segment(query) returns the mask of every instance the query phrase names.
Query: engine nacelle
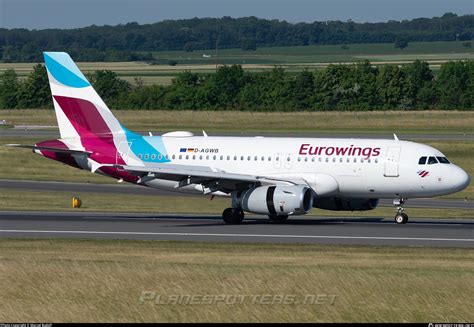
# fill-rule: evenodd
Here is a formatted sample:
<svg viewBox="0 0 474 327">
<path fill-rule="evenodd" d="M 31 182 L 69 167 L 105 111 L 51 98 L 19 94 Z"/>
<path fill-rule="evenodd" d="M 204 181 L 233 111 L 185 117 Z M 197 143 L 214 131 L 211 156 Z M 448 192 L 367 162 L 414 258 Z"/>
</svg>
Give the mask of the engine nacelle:
<svg viewBox="0 0 474 327">
<path fill-rule="evenodd" d="M 321 209 L 337 211 L 366 211 L 375 209 L 378 205 L 379 199 L 369 199 L 353 198 L 349 199 L 332 197 L 330 198 L 315 198 L 313 202 L 313 207 Z"/>
<path fill-rule="evenodd" d="M 262 186 L 237 193 L 233 199 L 233 205 L 238 206 L 245 211 L 259 214 L 270 215 L 302 215 L 307 213 L 312 208 L 313 202 L 313 195 L 312 191 L 308 186 L 296 185 L 294 186 Z"/>
</svg>

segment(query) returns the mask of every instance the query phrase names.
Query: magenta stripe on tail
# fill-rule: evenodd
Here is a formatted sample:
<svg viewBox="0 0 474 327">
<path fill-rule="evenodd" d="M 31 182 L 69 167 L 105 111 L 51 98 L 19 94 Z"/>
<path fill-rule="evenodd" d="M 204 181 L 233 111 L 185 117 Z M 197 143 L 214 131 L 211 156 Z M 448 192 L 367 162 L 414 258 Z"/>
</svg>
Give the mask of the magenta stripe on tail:
<svg viewBox="0 0 474 327">
<path fill-rule="evenodd" d="M 86 150 L 94 152 L 91 156 L 91 158 L 101 163 L 105 163 L 109 164 L 114 163 L 125 164 L 121 157 L 117 158 L 117 150 L 113 139 L 113 135 L 103 118 L 94 104 L 89 101 L 81 99 L 59 96 L 54 96 L 54 98 L 73 126 L 81 138 L 81 142 Z M 100 158 L 96 157 L 100 152 Z"/>
<path fill-rule="evenodd" d="M 57 102 L 67 117 L 81 137 L 89 134 L 102 135 L 106 135 L 110 136 L 112 133 L 103 118 L 94 104 L 89 101 L 81 99 L 59 96 L 55 95 L 54 98 Z"/>
</svg>

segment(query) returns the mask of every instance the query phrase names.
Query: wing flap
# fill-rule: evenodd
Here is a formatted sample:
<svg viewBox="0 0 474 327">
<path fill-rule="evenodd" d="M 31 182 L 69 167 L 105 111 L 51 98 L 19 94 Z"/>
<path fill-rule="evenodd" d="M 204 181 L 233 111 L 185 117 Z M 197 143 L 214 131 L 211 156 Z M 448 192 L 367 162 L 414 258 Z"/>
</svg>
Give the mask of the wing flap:
<svg viewBox="0 0 474 327">
<path fill-rule="evenodd" d="M 226 193 L 230 193 L 233 191 L 246 189 L 262 184 L 258 177 L 249 175 L 230 173 L 220 170 L 212 169 L 211 167 L 165 164 L 152 164 L 144 167 L 140 166 L 116 165 L 117 169 L 122 169 L 138 176 L 143 183 L 155 179 L 161 179 L 170 180 L 178 182 L 176 188 L 180 188 L 192 184 L 198 184 L 202 185 L 204 194 L 220 191 Z"/>
<path fill-rule="evenodd" d="M 222 179 L 253 183 L 261 181 L 257 176 L 230 173 L 220 170 L 214 170 L 209 167 L 166 164 L 153 164 L 155 165 L 140 166 L 118 165 L 118 168 L 140 175 L 140 174 L 147 175 L 154 174 L 160 176 L 167 175 L 179 177 L 179 176 L 200 177 L 205 180 L 212 179 Z"/>
<path fill-rule="evenodd" d="M 157 164 L 147 164 L 147 166 L 113 165 L 117 168 L 134 174 L 140 177 L 141 182 L 146 182 L 155 179 L 161 179 L 170 180 L 178 182 L 176 188 L 180 188 L 192 184 L 200 184 L 210 192 L 219 191 L 229 193 L 233 191 L 246 189 L 262 185 L 300 184 L 300 181 L 293 181 L 287 178 L 281 179 L 274 177 L 260 176 L 232 173 L 210 167 L 169 164 Z"/>
</svg>

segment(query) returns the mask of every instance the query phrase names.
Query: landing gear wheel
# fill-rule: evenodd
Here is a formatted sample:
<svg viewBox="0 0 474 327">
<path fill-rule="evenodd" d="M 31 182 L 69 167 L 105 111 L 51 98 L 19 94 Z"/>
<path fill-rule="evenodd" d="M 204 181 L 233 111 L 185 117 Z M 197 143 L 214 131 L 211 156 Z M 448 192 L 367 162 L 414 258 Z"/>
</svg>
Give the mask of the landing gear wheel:
<svg viewBox="0 0 474 327">
<path fill-rule="evenodd" d="M 289 216 L 287 215 L 271 215 L 267 216 L 269 217 L 271 221 L 278 222 L 286 221 L 287 220 Z"/>
<path fill-rule="evenodd" d="M 230 224 L 239 224 L 243 221 L 244 217 L 244 211 L 238 208 L 228 208 L 223 211 L 223 212 L 222 216 L 225 223 Z"/>
<path fill-rule="evenodd" d="M 408 220 L 408 215 L 405 213 L 397 213 L 394 219 L 397 224 L 405 224 Z"/>
<path fill-rule="evenodd" d="M 398 198 L 400 199 L 395 199 L 394 198 L 393 203 L 397 208 L 397 212 L 394 218 L 394 221 L 398 224 L 405 224 L 408 220 L 408 216 L 405 212 L 404 214 L 404 205 L 406 201 L 406 199 L 404 198 Z"/>
</svg>

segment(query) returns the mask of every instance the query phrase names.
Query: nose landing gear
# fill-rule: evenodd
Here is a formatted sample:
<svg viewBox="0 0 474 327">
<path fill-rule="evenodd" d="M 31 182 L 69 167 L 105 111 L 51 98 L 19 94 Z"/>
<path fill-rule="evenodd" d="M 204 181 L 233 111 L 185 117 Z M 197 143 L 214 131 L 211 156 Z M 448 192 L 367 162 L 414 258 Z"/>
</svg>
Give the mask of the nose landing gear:
<svg viewBox="0 0 474 327">
<path fill-rule="evenodd" d="M 398 198 L 400 199 L 395 199 L 394 198 L 393 203 L 397 208 L 397 212 L 394 218 L 394 221 L 398 224 L 405 224 L 408 220 L 408 215 L 403 211 L 405 210 L 403 206 L 404 206 L 405 202 L 406 199 L 402 198 Z"/>
</svg>

